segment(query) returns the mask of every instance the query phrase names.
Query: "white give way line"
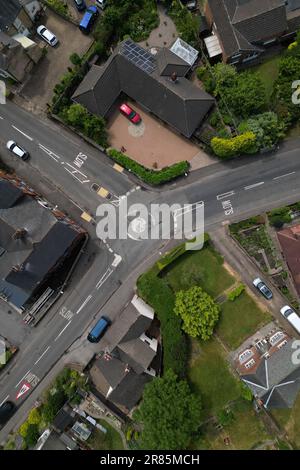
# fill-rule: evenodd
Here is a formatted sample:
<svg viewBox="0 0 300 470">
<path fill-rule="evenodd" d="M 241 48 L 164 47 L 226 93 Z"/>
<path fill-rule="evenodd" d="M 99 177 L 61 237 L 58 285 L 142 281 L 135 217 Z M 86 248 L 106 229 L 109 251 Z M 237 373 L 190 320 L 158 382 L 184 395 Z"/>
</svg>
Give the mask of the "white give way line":
<svg viewBox="0 0 300 470">
<path fill-rule="evenodd" d="M 28 135 L 18 128 L 16 126 L 12 125 L 13 128 L 24 136 L 31 141 L 33 141 L 33 138 Z"/>
</svg>

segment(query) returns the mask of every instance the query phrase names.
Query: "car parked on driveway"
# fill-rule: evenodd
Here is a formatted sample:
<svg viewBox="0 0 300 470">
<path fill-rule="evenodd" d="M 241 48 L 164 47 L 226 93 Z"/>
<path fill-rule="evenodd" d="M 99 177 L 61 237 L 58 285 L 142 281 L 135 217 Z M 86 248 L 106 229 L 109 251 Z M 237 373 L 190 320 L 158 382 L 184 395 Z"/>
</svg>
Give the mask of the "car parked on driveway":
<svg viewBox="0 0 300 470">
<path fill-rule="evenodd" d="M 15 155 L 23 160 L 26 160 L 30 157 L 29 152 L 24 149 L 18 144 L 15 142 L 11 140 L 7 142 L 6 146 L 8 150 L 9 150 Z"/>
<path fill-rule="evenodd" d="M 129 104 L 123 103 L 120 107 L 120 112 L 130 120 L 133 124 L 137 124 L 141 122 L 141 116 L 128 105 Z"/>
<path fill-rule="evenodd" d="M 272 292 L 267 286 L 260 278 L 257 278 L 253 280 L 253 284 L 261 293 L 264 297 L 268 300 L 272 299 L 273 295 Z"/>
<path fill-rule="evenodd" d="M 300 335 L 300 318 L 298 315 L 290 306 L 286 305 L 287 306 L 282 307 L 280 311 L 281 313 L 288 321 Z"/>
<path fill-rule="evenodd" d="M 73 0 L 78 11 L 80 12 L 85 10 L 86 9 L 86 5 L 85 0 Z"/>
<path fill-rule="evenodd" d="M 14 413 L 16 408 L 13 402 L 9 401 L 5 401 L 0 407 L 0 427 L 4 426 L 9 420 Z"/>
<path fill-rule="evenodd" d="M 92 5 L 93 6 L 88 7 L 79 25 L 79 29 L 85 34 L 89 34 L 89 33 L 99 14 L 99 12 L 96 6 Z"/>
<path fill-rule="evenodd" d="M 58 40 L 56 36 L 48 29 L 43 25 L 40 25 L 37 29 L 37 34 L 45 41 L 51 46 L 53 47 L 57 45 L 59 41 Z"/>
</svg>

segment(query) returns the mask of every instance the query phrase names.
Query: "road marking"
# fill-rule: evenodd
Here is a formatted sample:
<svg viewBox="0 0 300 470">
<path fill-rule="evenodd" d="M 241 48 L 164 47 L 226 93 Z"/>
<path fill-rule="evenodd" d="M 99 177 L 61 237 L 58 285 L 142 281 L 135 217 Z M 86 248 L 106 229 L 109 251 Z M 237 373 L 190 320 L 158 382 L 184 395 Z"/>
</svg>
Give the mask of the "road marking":
<svg viewBox="0 0 300 470">
<path fill-rule="evenodd" d="M 112 261 L 112 266 L 115 267 L 117 267 L 120 263 L 122 261 L 122 257 L 120 255 L 116 254 L 115 255 L 113 263 Z"/>
<path fill-rule="evenodd" d="M 260 183 L 256 183 L 252 185 L 244 187 L 244 190 L 250 190 L 255 188 L 264 184 L 264 182 L 258 182 Z"/>
<path fill-rule="evenodd" d="M 106 281 L 111 275 L 114 272 L 112 268 L 110 266 L 100 279 L 96 285 L 96 289 L 98 290 Z"/>
<path fill-rule="evenodd" d="M 289 173 L 273 178 L 273 180 L 276 180 L 287 177 L 296 173 L 295 171 Z"/>
<path fill-rule="evenodd" d="M 59 156 L 46 147 L 39 143 L 38 145 L 41 150 L 43 151 L 49 156 L 57 162 L 60 160 L 60 156 Z"/>
<path fill-rule="evenodd" d="M 59 314 L 61 316 L 67 320 L 68 320 L 72 319 L 73 315 L 73 312 L 70 310 L 65 306 L 63 306 L 60 311 Z"/>
<path fill-rule="evenodd" d="M 0 403 L 0 408 L 4 402 L 6 402 L 10 395 L 6 395 L 8 396 Z"/>
<path fill-rule="evenodd" d="M 1 120 L 5 120 L 4 119 L 1 115 L 0 118 Z"/>
<path fill-rule="evenodd" d="M 50 346 L 48 346 L 44 352 L 42 354 L 37 360 L 34 364 L 35 365 L 39 362 L 48 351 L 50 348 Z"/>
<path fill-rule="evenodd" d="M 70 174 L 74 177 L 73 178 L 80 182 L 82 184 L 90 182 L 90 181 L 85 174 L 69 163 L 67 161 L 64 165 L 64 169 Z M 69 168 L 66 167 L 68 166 Z"/>
<path fill-rule="evenodd" d="M 227 201 L 222 201 L 222 207 L 226 216 L 233 215 L 234 212 L 232 204 L 230 200 L 225 200 Z"/>
<path fill-rule="evenodd" d="M 33 141 L 33 138 L 28 135 L 18 128 L 13 125 L 12 126 L 13 128 L 24 136 L 31 141 Z"/>
<path fill-rule="evenodd" d="M 29 391 L 31 387 L 30 384 L 26 383 L 24 383 L 21 388 L 16 397 L 16 401 L 17 400 L 23 395 Z"/>
<path fill-rule="evenodd" d="M 92 218 L 92 216 L 86 212 L 84 212 L 81 214 L 81 218 L 87 222 L 91 222 Z"/>
<path fill-rule="evenodd" d="M 61 331 L 55 339 L 54 341 L 57 341 L 62 334 L 70 324 L 72 320 L 71 319 Z"/>
<path fill-rule="evenodd" d="M 77 311 L 76 314 L 79 314 L 80 312 L 87 304 L 91 299 L 92 297 L 92 295 L 89 295 L 82 304 Z"/>
<path fill-rule="evenodd" d="M 120 173 L 122 173 L 124 170 L 125 169 L 121 166 L 117 164 L 114 164 L 113 168 Z"/>
<path fill-rule="evenodd" d="M 19 385 L 26 377 L 30 372 L 30 371 L 29 369 L 26 373 L 16 385 L 15 387 L 16 389 Z"/>
<path fill-rule="evenodd" d="M 220 200 L 224 198 L 227 198 L 234 195 L 235 193 L 235 191 L 229 191 L 229 192 L 218 195 L 217 196 L 217 200 Z"/>
</svg>

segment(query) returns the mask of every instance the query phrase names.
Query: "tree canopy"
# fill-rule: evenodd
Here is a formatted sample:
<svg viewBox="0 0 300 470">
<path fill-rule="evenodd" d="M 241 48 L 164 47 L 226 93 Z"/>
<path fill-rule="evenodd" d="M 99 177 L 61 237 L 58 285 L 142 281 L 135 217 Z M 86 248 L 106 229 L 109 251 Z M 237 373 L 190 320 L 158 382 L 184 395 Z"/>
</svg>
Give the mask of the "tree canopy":
<svg viewBox="0 0 300 470">
<path fill-rule="evenodd" d="M 196 431 L 199 426 L 201 417 L 201 402 L 200 398 L 192 393 L 186 380 L 179 380 L 172 370 L 168 370 L 163 377 L 154 379 L 145 387 L 142 404 L 136 412 L 134 418 L 141 423 L 143 429 L 141 437 L 141 444 L 142 448 L 152 450 L 167 450 L 186 449 L 189 443 L 192 434 Z"/>
</svg>

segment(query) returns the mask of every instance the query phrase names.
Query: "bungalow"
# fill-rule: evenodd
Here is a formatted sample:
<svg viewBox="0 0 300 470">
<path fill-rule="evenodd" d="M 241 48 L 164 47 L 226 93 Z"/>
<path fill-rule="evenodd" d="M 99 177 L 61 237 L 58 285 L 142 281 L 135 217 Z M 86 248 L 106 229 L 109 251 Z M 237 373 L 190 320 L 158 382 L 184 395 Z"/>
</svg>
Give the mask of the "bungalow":
<svg viewBox="0 0 300 470">
<path fill-rule="evenodd" d="M 236 368 L 243 382 L 249 387 L 258 403 L 268 409 L 275 408 L 291 408 L 295 401 L 300 390 L 300 363 L 295 340 L 281 330 L 275 329 L 264 338 L 257 340 L 251 345 L 238 352 L 235 362 Z"/>
<path fill-rule="evenodd" d="M 300 0 L 208 0 L 206 6 L 205 15 L 212 34 L 211 36 L 205 39 L 206 46 L 210 57 L 220 56 L 225 63 L 236 64 L 243 64 L 251 61 L 257 58 L 269 47 L 283 40 L 293 36 L 300 27 Z"/>
<path fill-rule="evenodd" d="M 82 104 L 90 113 L 106 117 L 122 93 L 137 102 L 147 111 L 166 123 L 179 133 L 190 138 L 203 121 L 214 104 L 214 98 L 188 80 L 186 76 L 197 59 L 198 52 L 182 40 L 177 38 L 171 49 L 163 48 L 153 54 L 134 42 L 130 39 L 126 39 L 117 46 L 104 66 L 93 65 L 91 69 L 77 89 L 72 97 L 75 102 Z"/>
</svg>

